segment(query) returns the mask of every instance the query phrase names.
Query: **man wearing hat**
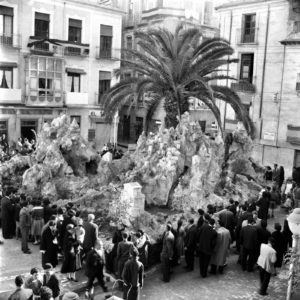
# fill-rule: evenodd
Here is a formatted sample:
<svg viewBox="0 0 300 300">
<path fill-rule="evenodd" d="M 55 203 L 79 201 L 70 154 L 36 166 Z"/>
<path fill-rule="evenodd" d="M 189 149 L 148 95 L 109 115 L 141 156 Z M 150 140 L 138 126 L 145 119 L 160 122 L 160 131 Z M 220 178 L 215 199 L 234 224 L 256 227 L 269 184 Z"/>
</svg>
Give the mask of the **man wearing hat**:
<svg viewBox="0 0 300 300">
<path fill-rule="evenodd" d="M 171 231 L 172 227 L 171 223 L 167 223 L 166 228 L 166 230 L 163 236 L 163 246 L 161 254 L 160 253 L 161 258 L 163 277 L 163 281 L 168 282 L 169 282 L 170 278 L 171 260 L 172 262 L 173 254 L 174 243 L 175 241 L 174 236 Z"/>
<path fill-rule="evenodd" d="M 123 279 L 125 284 L 124 289 L 123 299 L 128 300 L 138 300 L 139 298 L 140 289 L 143 287 L 144 267 L 142 263 L 138 260 L 139 251 L 138 253 L 138 251 L 135 247 L 131 249 L 130 253 L 131 259 L 126 262 L 123 271 L 122 275 L 122 279 Z"/>
<path fill-rule="evenodd" d="M 45 273 L 43 276 L 43 286 L 47 286 L 48 287 L 52 290 L 53 296 L 54 299 L 58 299 L 60 292 L 59 280 L 58 279 L 53 271 L 53 267 L 50 263 L 46 263 L 44 267 Z"/>
<path fill-rule="evenodd" d="M 77 293 L 73 292 L 66 292 L 63 297 L 62 300 L 79 300 L 79 297 Z"/>
</svg>

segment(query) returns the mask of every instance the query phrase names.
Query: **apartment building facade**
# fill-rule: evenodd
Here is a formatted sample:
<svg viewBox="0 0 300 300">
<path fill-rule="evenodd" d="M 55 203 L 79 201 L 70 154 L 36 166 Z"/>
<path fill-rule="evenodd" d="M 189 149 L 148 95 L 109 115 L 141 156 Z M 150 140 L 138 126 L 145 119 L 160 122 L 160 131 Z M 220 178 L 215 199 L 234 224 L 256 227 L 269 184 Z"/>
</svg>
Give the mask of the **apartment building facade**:
<svg viewBox="0 0 300 300">
<path fill-rule="evenodd" d="M 19 137 L 31 139 L 35 137 L 33 131 L 38 132 L 42 127 L 44 122 L 49 122 L 57 116 L 63 113 L 70 115 L 71 120 L 75 119 L 80 127 L 81 133 L 84 138 L 100 147 L 112 139 L 113 129 L 110 124 L 105 123 L 99 103 L 102 95 L 116 80 L 113 74 L 113 70 L 119 67 L 120 50 L 121 46 L 122 12 L 111 5 L 101 5 L 100 1 L 94 0 L 86 1 L 68 0 L 64 1 L 38 0 L 27 1 L 17 0 L 0 1 L 0 133 L 5 133 L 8 138 L 9 144 L 13 145 Z"/>
<path fill-rule="evenodd" d="M 240 62 L 236 65 L 230 65 L 228 73 L 239 80 L 228 83 L 240 96 L 243 103 L 248 109 L 256 129 L 256 136 L 254 146 L 254 158 L 262 164 L 271 166 L 275 163 L 284 166 L 287 176 L 291 176 L 293 166 L 300 167 L 300 30 L 300 0 L 258 0 L 238 1 L 223 1 L 216 9 L 219 16 L 220 32 L 221 37 L 228 39 L 235 50 L 235 56 Z M 225 130 L 232 131 L 237 125 L 238 121 L 233 111 L 228 105 L 220 104 Z M 255 85 L 254 89 L 249 83 Z"/>
<path fill-rule="evenodd" d="M 174 30 L 179 22 L 183 22 L 187 26 L 197 26 L 202 30 L 204 38 L 211 38 L 219 35 L 219 31 L 217 27 L 217 21 L 214 14 L 214 0 L 205 1 L 189 0 L 182 1 L 180 0 L 120 0 L 119 5 L 126 13 L 123 18 L 123 46 L 132 49 L 137 49 L 137 44 L 134 38 L 134 31 L 139 30 L 145 30 L 150 27 L 164 27 L 170 30 Z M 126 106 L 120 113 L 120 119 L 118 133 L 118 138 L 120 142 L 124 142 L 135 143 L 143 129 L 143 125 L 145 118 L 145 111 L 144 102 L 141 102 L 136 109 L 129 113 Z M 211 124 L 215 122 L 215 118 L 211 112 L 202 102 L 197 99 L 191 99 L 191 106 L 193 109 L 192 116 L 195 120 L 199 121 L 203 129 L 206 130 L 210 128 Z M 164 119 L 165 115 L 162 105 L 156 111 L 150 125 L 150 131 L 156 131 Z M 126 76 L 132 76 L 135 74 L 126 74 Z M 150 96 L 145 94 L 145 99 Z"/>
</svg>

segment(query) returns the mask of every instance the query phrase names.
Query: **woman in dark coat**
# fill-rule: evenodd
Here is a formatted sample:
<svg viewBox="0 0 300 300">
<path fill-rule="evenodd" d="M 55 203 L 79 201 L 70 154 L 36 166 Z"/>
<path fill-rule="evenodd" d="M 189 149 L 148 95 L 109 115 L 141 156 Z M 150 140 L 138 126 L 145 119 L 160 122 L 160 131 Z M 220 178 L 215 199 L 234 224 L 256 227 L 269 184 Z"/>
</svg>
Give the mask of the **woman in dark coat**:
<svg viewBox="0 0 300 300">
<path fill-rule="evenodd" d="M 61 269 L 61 273 L 67 273 L 67 279 L 70 280 L 77 282 L 76 275 L 76 253 L 78 252 L 79 244 L 75 236 L 74 225 L 72 224 L 68 224 L 66 228 L 66 231 L 63 243 L 63 253 L 64 257 L 63 264 Z"/>
<path fill-rule="evenodd" d="M 57 254 L 58 254 L 57 234 L 56 229 L 56 225 L 54 221 L 49 221 L 49 225 L 43 232 L 41 238 L 40 250 L 42 253 L 42 265 L 44 269 L 46 264 L 46 263 L 50 263 L 54 268 L 57 266 L 58 262 Z"/>
</svg>

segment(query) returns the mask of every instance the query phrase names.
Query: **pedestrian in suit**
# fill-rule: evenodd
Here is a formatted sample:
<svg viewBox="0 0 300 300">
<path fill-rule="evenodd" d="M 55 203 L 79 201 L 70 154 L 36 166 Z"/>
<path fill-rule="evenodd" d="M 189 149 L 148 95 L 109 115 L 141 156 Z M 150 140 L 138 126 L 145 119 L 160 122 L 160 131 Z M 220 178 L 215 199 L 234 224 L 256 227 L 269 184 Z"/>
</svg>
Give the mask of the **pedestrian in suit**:
<svg viewBox="0 0 300 300">
<path fill-rule="evenodd" d="M 139 299 L 140 289 L 143 288 L 144 267 L 142 263 L 138 260 L 139 253 L 136 247 L 132 248 L 130 254 L 131 258 L 125 264 L 122 275 L 122 280 L 123 278 L 124 282 L 125 287 L 124 288 L 123 299 L 128 300 L 137 300 Z"/>
<path fill-rule="evenodd" d="M 207 276 L 208 268 L 212 254 L 213 254 L 216 245 L 217 239 L 217 233 L 214 229 L 213 227 L 215 222 L 215 220 L 211 218 L 208 214 L 205 214 L 204 219 L 205 219 L 204 223 L 200 229 L 199 231 L 198 238 L 199 260 L 200 275 L 204 278 L 208 277 Z"/>
<path fill-rule="evenodd" d="M 224 224 L 224 227 L 229 230 L 231 237 L 232 240 L 234 236 L 235 218 L 235 217 L 233 213 L 230 209 L 230 206 L 228 206 L 228 207 L 216 213 L 215 214 L 216 217 L 218 217 L 221 223 Z"/>
<path fill-rule="evenodd" d="M 31 220 L 30 211 L 28 207 L 28 203 L 29 202 L 25 201 L 22 203 L 22 207 L 20 211 L 20 221 L 21 239 L 22 241 L 21 246 L 21 250 L 26 254 L 31 254 L 31 252 L 29 248 L 28 247 L 28 242 L 29 232 L 31 225 Z"/>
<path fill-rule="evenodd" d="M 256 205 L 259 207 L 258 212 L 258 218 L 267 220 L 268 216 L 269 206 L 269 192 L 263 191 L 262 196 L 257 202 Z"/>
<path fill-rule="evenodd" d="M 52 291 L 54 300 L 58 299 L 60 292 L 60 287 L 58 278 L 56 276 L 53 271 L 53 267 L 50 263 L 46 263 L 44 267 L 45 273 L 43 276 L 43 286 L 45 286 L 49 287 Z"/>
<path fill-rule="evenodd" d="M 274 268 L 279 268 L 282 266 L 283 258 L 284 254 L 287 249 L 287 242 L 282 232 L 281 231 L 282 228 L 280 223 L 275 223 L 274 226 L 275 230 L 271 235 L 274 240 L 274 242 L 273 247 L 277 254 L 277 259 L 274 266 L 276 267 Z"/>
<path fill-rule="evenodd" d="M 21 275 L 18 275 L 15 279 L 15 284 L 17 288 L 14 292 L 14 293 L 9 296 L 8 300 L 27 300 L 32 299 L 33 291 L 30 289 L 23 288 L 24 281 Z"/>
<path fill-rule="evenodd" d="M 194 219 L 190 219 L 189 222 L 190 225 L 189 228 L 186 233 L 185 242 L 185 252 L 186 266 L 185 268 L 189 271 L 193 271 L 194 267 L 194 260 L 196 244 L 197 232 L 197 228 L 195 224 L 194 223 Z"/>
<path fill-rule="evenodd" d="M 247 270 L 249 272 L 253 272 L 253 268 L 255 263 L 255 255 L 257 250 L 258 244 L 257 228 L 254 224 L 252 215 L 248 219 L 248 224 L 244 227 L 242 228 L 240 236 L 240 243 L 242 248 L 241 251 L 241 263 L 243 271 Z"/>
<path fill-rule="evenodd" d="M 279 188 L 280 180 L 280 169 L 279 169 L 277 164 L 274 164 L 274 167 L 272 171 L 272 179 L 273 183 L 276 187 L 277 190 Z"/>
<path fill-rule="evenodd" d="M 88 280 L 86 288 L 86 292 L 85 294 L 87 298 L 92 297 L 93 297 L 94 291 L 94 280 L 97 278 L 99 284 L 102 288 L 104 292 L 107 292 L 107 288 L 104 281 L 105 259 L 105 253 L 103 248 L 103 244 L 101 240 L 97 239 L 95 242 L 94 246 L 88 253 L 86 259 L 86 270 L 85 274 L 88 278 Z"/>
<path fill-rule="evenodd" d="M 170 280 L 171 262 L 173 257 L 173 251 L 175 239 L 174 236 L 171 231 L 172 227 L 170 223 L 169 222 L 166 226 L 166 230 L 164 234 L 163 235 L 163 244 L 162 251 L 160 255 L 161 259 L 163 277 L 163 281 L 167 282 L 171 281 Z"/>
<path fill-rule="evenodd" d="M 260 287 L 259 294 L 264 296 L 268 295 L 267 290 L 270 280 L 271 275 L 275 273 L 274 263 L 276 262 L 276 252 L 273 248 L 274 242 L 274 240 L 271 236 L 267 244 L 261 244 L 260 251 L 260 255 L 258 259 L 257 263 L 259 267 L 260 279 Z"/>
<path fill-rule="evenodd" d="M 50 263 L 54 268 L 57 266 L 58 262 L 58 257 L 57 259 L 58 251 L 58 243 L 57 238 L 56 225 L 54 221 L 49 221 L 49 225 L 43 232 L 41 238 L 40 251 L 42 254 L 42 266 L 45 267 L 46 263 Z"/>
<path fill-rule="evenodd" d="M 204 210 L 202 209 L 198 209 L 199 217 L 197 224 L 197 228 L 200 229 L 204 222 Z"/>
<path fill-rule="evenodd" d="M 13 213 L 13 206 L 11 201 L 9 197 L 9 192 L 7 191 L 6 190 L 5 195 L 1 200 L 1 204 L 2 224 L 2 234 L 4 239 L 11 239 L 13 234 L 12 229 L 12 223 L 14 222 Z"/>
<path fill-rule="evenodd" d="M 129 258 L 130 256 L 130 252 L 131 250 L 134 246 L 132 242 L 128 241 L 128 238 L 129 236 L 127 232 L 122 232 L 122 235 L 123 241 L 118 244 L 117 253 L 117 258 L 118 274 L 118 278 L 120 279 L 122 275 L 123 269 L 126 262 Z M 120 287 L 122 286 L 121 284 Z"/>
<path fill-rule="evenodd" d="M 83 252 L 85 255 L 93 248 L 98 237 L 98 227 L 94 222 L 95 216 L 94 214 L 90 214 L 89 213 L 87 222 L 84 222 L 83 227 L 85 231 L 85 234 L 82 247 L 83 247 Z"/>
</svg>

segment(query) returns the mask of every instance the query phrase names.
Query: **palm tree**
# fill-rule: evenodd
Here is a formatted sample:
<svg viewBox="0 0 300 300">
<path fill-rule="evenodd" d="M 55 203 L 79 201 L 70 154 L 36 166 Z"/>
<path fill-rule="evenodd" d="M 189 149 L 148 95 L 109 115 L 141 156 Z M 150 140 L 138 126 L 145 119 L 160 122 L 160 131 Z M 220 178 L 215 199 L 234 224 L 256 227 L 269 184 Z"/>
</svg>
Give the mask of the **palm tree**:
<svg viewBox="0 0 300 300">
<path fill-rule="evenodd" d="M 196 97 L 206 104 L 213 113 L 222 131 L 222 124 L 219 110 L 216 104 L 216 99 L 224 101 L 231 105 L 239 119 L 243 124 L 248 134 L 253 135 L 253 127 L 248 113 L 238 96 L 233 90 L 226 86 L 212 84 L 218 80 L 236 80 L 223 74 L 226 64 L 236 63 L 237 59 L 228 58 L 234 52 L 228 41 L 221 38 L 209 39 L 201 42 L 201 31 L 197 28 L 185 28 L 181 23 L 173 33 L 164 28 L 135 32 L 135 38 L 140 50 L 126 49 L 122 50 L 125 58 L 121 60 L 122 68 L 115 73 L 121 77 L 121 81 L 113 86 L 102 99 L 105 115 L 112 116 L 121 107 L 127 103 L 131 107 L 142 101 L 145 93 L 150 93 L 151 97 L 146 101 L 146 111 L 145 130 L 148 131 L 148 126 L 157 107 L 163 101 L 163 106 L 166 112 L 165 123 L 166 128 L 177 125 L 179 117 L 185 112 L 189 110 L 189 97 Z M 123 78 L 129 72 L 136 75 L 129 78 Z"/>
</svg>

